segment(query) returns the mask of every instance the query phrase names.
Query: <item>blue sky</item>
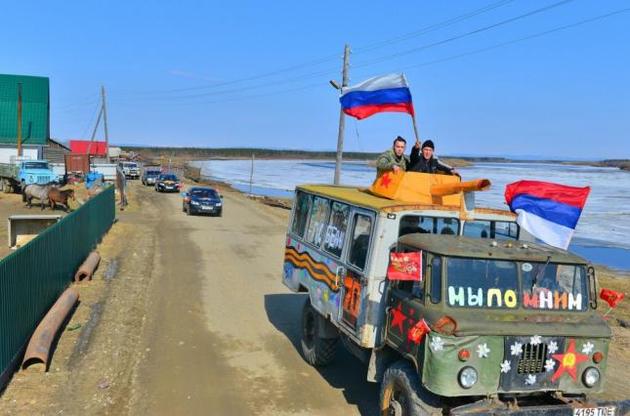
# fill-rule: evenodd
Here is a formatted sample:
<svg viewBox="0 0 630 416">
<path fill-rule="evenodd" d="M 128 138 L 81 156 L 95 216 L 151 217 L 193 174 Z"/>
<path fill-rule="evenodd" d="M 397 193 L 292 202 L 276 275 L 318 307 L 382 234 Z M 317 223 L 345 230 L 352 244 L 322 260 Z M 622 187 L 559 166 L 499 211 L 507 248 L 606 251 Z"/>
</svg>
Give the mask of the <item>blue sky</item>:
<svg viewBox="0 0 630 416">
<path fill-rule="evenodd" d="M 409 79 L 422 138 L 434 139 L 439 155 L 526 155 L 573 158 L 630 158 L 630 11 L 483 52 L 476 51 L 540 33 L 630 7 L 626 0 L 573 0 L 521 19 L 435 46 L 426 47 L 560 2 L 556 1 L 467 0 L 446 2 L 430 1 L 389 4 L 365 1 L 268 2 L 250 1 L 218 2 L 154 2 L 122 1 L 11 2 L 3 6 L 1 73 L 49 76 L 51 83 L 51 135 L 62 140 L 89 137 L 95 120 L 100 85 L 107 87 L 110 139 L 113 143 L 213 147 L 266 147 L 332 151 L 336 147 L 339 106 L 337 93 L 327 82 L 340 77 L 343 43 L 351 44 L 351 85 L 375 75 L 403 71 Z M 409 117 L 402 114 L 381 114 L 362 121 L 346 118 L 346 151 L 381 151 L 398 135 L 414 138 Z M 490 10 L 455 22 L 443 23 L 483 8 Z"/>
</svg>

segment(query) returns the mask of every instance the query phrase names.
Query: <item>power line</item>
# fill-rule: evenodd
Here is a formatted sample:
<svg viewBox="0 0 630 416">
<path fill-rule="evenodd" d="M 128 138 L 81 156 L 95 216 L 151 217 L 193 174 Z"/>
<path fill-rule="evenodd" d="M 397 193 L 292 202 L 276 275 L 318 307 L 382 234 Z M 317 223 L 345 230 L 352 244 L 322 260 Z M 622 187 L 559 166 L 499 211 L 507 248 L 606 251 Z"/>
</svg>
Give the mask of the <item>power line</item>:
<svg viewBox="0 0 630 416">
<path fill-rule="evenodd" d="M 407 66 L 400 69 L 408 69 L 432 65 L 458 59 L 463 57 L 470 56 L 524 41 L 541 37 L 557 32 L 569 29 L 604 19 L 630 11 L 630 8 L 624 8 L 608 13 L 585 19 L 572 23 L 556 27 L 526 36 L 474 50 L 449 56 L 447 57 L 421 63 Z M 204 104 L 211 104 L 228 102 L 241 101 L 256 98 L 272 96 L 305 90 L 317 87 L 323 87 L 323 83 L 319 82 L 296 88 L 262 94 L 251 95 L 223 100 L 208 101 L 200 102 Z"/>
<path fill-rule="evenodd" d="M 355 65 L 352 68 L 361 68 L 383 62 L 395 57 L 436 47 L 505 25 L 555 8 L 569 3 L 576 0 L 563 0 L 553 4 L 533 10 L 511 18 L 489 25 L 435 42 L 398 53 L 381 57 L 376 59 Z M 169 96 L 164 96 L 142 97 L 146 100 L 167 100 L 171 101 L 175 99 L 191 99 L 236 93 L 275 86 L 330 74 L 336 74 L 338 70 L 337 67 L 325 70 L 309 73 L 294 77 L 251 86 L 247 86 L 224 90 L 203 92 L 192 94 Z"/>
<path fill-rule="evenodd" d="M 381 48 L 388 45 L 400 42 L 416 37 L 421 36 L 452 25 L 498 8 L 513 2 L 515 0 L 503 0 L 488 4 L 482 7 L 447 20 L 433 24 L 412 32 L 356 48 L 356 53 L 363 53 Z M 148 91 L 141 93 L 146 95 L 161 94 L 166 94 L 210 89 L 250 81 L 266 78 L 300 69 L 317 65 L 339 59 L 339 54 L 332 54 L 321 58 L 312 60 L 299 64 L 260 74 L 233 80 L 206 85 L 183 88 L 158 91 Z"/>
<path fill-rule="evenodd" d="M 552 9 L 569 3 L 576 0 L 563 0 L 553 4 L 540 8 L 531 11 L 505 20 L 470 31 L 439 41 L 428 44 L 385 56 L 353 66 L 354 68 L 358 68 L 368 66 L 402 56 L 439 46 L 474 35 L 526 18 Z"/>
</svg>

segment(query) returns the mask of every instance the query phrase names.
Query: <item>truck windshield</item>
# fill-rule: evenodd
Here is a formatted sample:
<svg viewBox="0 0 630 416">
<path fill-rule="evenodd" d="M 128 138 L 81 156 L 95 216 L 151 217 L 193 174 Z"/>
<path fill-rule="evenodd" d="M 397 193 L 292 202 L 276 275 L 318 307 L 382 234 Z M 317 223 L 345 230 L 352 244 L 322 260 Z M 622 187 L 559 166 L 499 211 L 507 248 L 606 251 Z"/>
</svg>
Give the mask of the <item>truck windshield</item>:
<svg viewBox="0 0 630 416">
<path fill-rule="evenodd" d="M 518 226 L 516 222 L 483 220 L 476 220 L 472 221 L 466 221 L 464 224 L 463 235 L 478 238 L 488 238 L 500 240 L 514 240 L 518 239 Z"/>
<path fill-rule="evenodd" d="M 450 257 L 446 259 L 447 281 L 447 301 L 449 306 L 458 307 L 489 308 L 516 308 L 518 304 L 518 281 L 517 264 L 512 261 L 485 259 L 463 258 Z"/>
<path fill-rule="evenodd" d="M 520 264 L 522 279 L 523 306 L 527 309 L 536 309 L 581 311 L 586 309 L 588 298 L 587 279 L 585 267 L 581 265 L 570 265 L 550 263 L 533 263 L 525 262 Z"/>
<path fill-rule="evenodd" d="M 22 165 L 24 169 L 48 169 L 49 167 L 47 162 L 26 162 Z"/>
</svg>

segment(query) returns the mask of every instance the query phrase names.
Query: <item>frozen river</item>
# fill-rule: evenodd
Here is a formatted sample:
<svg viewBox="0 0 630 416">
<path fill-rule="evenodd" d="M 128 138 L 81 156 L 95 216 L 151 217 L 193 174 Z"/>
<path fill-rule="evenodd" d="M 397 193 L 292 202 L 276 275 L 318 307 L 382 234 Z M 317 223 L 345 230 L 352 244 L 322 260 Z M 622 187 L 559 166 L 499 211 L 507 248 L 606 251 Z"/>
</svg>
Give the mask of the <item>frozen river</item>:
<svg viewBox="0 0 630 416">
<path fill-rule="evenodd" d="M 525 179 L 547 181 L 576 186 L 591 186 L 591 192 L 577 227 L 572 246 L 573 250 L 596 262 L 622 269 L 630 270 L 630 173 L 614 168 L 607 168 L 536 163 L 478 163 L 471 167 L 459 169 L 464 179 L 489 178 L 493 185 L 489 191 L 477 193 L 477 204 L 499 208 L 507 208 L 503 195 L 506 184 Z M 252 192 L 258 194 L 290 197 L 296 185 L 306 183 L 332 183 L 335 162 L 306 160 L 258 160 L 254 162 Z M 251 160 L 212 160 L 197 163 L 202 167 L 202 175 L 229 183 L 247 193 L 250 189 Z M 348 185 L 369 186 L 374 179 L 375 169 L 362 162 L 349 162 L 343 164 L 341 182 Z"/>
</svg>

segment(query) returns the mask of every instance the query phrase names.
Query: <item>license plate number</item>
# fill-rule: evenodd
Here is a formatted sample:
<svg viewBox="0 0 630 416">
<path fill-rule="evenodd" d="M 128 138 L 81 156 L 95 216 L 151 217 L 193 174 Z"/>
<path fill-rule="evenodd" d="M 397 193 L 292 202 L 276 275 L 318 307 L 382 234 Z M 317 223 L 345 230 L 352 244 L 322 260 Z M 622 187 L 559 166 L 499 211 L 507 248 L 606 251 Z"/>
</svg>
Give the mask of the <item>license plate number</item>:
<svg viewBox="0 0 630 416">
<path fill-rule="evenodd" d="M 205 210 L 211 210 L 214 208 L 206 206 L 202 206 L 202 209 Z"/>
<path fill-rule="evenodd" d="M 615 416 L 615 407 L 593 407 L 591 408 L 582 408 L 574 409 L 573 414 L 575 416 Z"/>
</svg>

